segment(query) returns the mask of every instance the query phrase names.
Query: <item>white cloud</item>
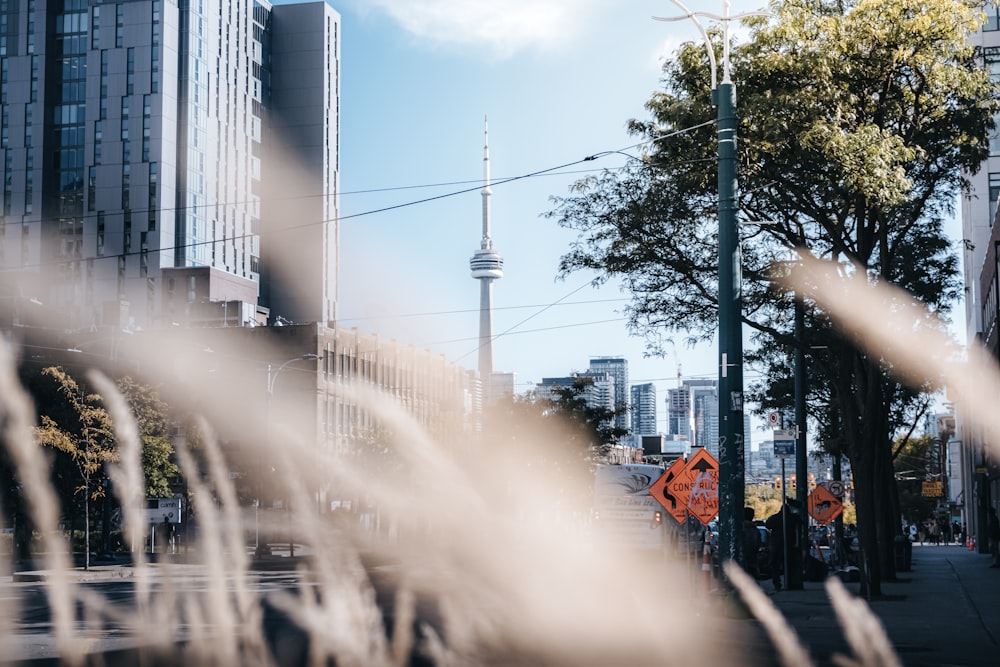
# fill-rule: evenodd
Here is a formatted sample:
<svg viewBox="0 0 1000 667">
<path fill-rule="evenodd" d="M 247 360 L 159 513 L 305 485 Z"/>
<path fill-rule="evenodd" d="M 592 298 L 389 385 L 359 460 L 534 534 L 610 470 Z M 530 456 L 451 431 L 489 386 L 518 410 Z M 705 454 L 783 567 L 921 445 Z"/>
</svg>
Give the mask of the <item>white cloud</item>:
<svg viewBox="0 0 1000 667">
<path fill-rule="evenodd" d="M 492 56 L 504 58 L 523 50 L 550 50 L 574 39 L 592 16 L 598 2 L 592 0 L 371 0 L 371 4 L 380 8 L 413 35 L 439 45 L 464 47 L 471 46 L 479 47 Z"/>
</svg>

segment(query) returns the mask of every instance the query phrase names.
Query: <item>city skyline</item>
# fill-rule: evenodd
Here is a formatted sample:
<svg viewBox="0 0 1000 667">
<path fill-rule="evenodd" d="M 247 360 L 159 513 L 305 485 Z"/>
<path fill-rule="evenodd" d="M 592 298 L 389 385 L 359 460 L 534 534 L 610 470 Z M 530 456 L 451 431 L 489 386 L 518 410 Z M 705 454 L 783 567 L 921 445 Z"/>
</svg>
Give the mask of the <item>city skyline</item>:
<svg viewBox="0 0 1000 667">
<path fill-rule="evenodd" d="M 548 197 L 568 195 L 571 183 L 605 168 L 617 169 L 638 152 L 625 127 L 629 118 L 646 118 L 644 103 L 660 88 L 660 63 L 684 41 L 701 39 L 689 21 L 666 25 L 651 18 L 672 13 L 661 1 L 642 2 L 623 8 L 588 2 L 543 2 L 546 11 L 516 3 L 433 2 L 443 10 L 419 15 L 402 2 L 338 2 L 343 24 L 342 255 L 340 322 L 432 349 L 469 368 L 477 367 L 479 294 L 468 281 L 469 252 L 480 243 L 483 116 L 488 114 L 493 245 L 503 252 L 504 278 L 493 283 L 494 370 L 516 373 L 518 393 L 531 389 L 544 378 L 586 371 L 591 356 L 627 357 L 632 383 L 654 382 L 660 395 L 677 383 L 677 376 L 714 378 L 718 375 L 713 344 L 689 349 L 680 336 L 662 358 L 647 357 L 643 337 L 628 332 L 623 311 L 628 299 L 614 283 L 595 289 L 590 273 L 557 278 L 559 255 L 569 251 L 574 236 L 541 215 L 552 207 Z M 691 9 L 715 9 L 719 3 L 696 2 Z M 737 2 L 741 9 L 758 9 L 761 3 Z"/>
</svg>

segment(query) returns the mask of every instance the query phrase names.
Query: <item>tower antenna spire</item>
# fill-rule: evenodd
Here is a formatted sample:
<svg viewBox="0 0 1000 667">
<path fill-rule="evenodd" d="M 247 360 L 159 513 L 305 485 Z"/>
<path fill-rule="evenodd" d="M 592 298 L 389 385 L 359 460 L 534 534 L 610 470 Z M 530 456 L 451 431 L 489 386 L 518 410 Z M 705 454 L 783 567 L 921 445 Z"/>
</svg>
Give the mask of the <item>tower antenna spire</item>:
<svg viewBox="0 0 1000 667">
<path fill-rule="evenodd" d="M 478 369 L 480 380 L 484 389 L 484 398 L 488 400 L 488 393 L 493 370 L 492 293 L 492 283 L 503 276 L 503 261 L 499 253 L 493 249 L 491 234 L 491 211 L 490 203 L 492 192 L 490 184 L 488 127 L 488 116 L 484 116 L 484 145 L 482 203 L 482 236 L 479 250 L 475 252 L 470 261 L 471 276 L 480 281 L 480 313 Z"/>
</svg>

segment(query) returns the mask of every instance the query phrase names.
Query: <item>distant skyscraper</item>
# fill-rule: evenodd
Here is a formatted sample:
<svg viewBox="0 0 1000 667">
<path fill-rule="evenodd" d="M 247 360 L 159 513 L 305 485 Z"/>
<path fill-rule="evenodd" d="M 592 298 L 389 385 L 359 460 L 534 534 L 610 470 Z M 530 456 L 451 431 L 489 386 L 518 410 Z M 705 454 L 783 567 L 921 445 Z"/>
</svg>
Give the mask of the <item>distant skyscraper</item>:
<svg viewBox="0 0 1000 667">
<path fill-rule="evenodd" d="M 536 393 L 539 399 L 554 400 L 558 398 L 556 390 L 570 388 L 581 378 L 588 378 L 591 382 L 583 394 L 588 407 L 612 410 L 614 406 L 613 378 L 602 373 L 592 373 L 588 372 L 570 376 L 542 378 L 541 382 L 536 387 Z"/>
<path fill-rule="evenodd" d="M 615 427 L 623 430 L 628 429 L 630 425 L 628 410 L 629 406 L 629 387 L 628 364 L 626 359 L 619 357 L 594 357 L 590 359 L 589 373 L 604 373 L 613 379 L 613 408 L 621 412 L 615 418 Z"/>
<path fill-rule="evenodd" d="M 668 427 L 670 434 L 685 436 L 693 446 L 705 447 L 714 456 L 718 456 L 718 425 L 717 380 L 685 380 L 680 388 L 668 390 Z"/>
<path fill-rule="evenodd" d="M 516 381 L 516 373 L 507 373 L 495 372 L 491 374 L 490 387 L 488 394 L 491 400 L 495 401 L 503 399 L 505 397 L 512 397 L 515 395 Z"/>
<path fill-rule="evenodd" d="M 48 325 L 72 329 L 185 324 L 203 304 L 234 304 L 225 311 L 239 326 L 263 323 L 268 313 L 296 321 L 327 321 L 335 318 L 338 235 L 340 17 L 326 2 L 279 5 L 248 0 L 102 2 L 70 0 L 59 2 L 19 2 L 0 7 L 0 79 L 2 201 L 0 233 L 0 292 L 19 291 L 43 302 L 51 317 Z M 268 197 L 276 190 L 285 198 L 279 203 Z"/>
<path fill-rule="evenodd" d="M 491 221 L 490 200 L 491 196 L 488 142 L 488 125 L 484 130 L 485 141 L 483 166 L 484 182 L 482 190 L 482 235 L 480 248 L 470 260 L 471 277 L 480 281 L 480 303 L 478 365 L 479 376 L 484 388 L 484 392 L 488 394 L 493 370 L 492 292 L 493 281 L 503 276 L 503 261 L 499 253 L 493 249 L 491 234 Z M 488 395 L 485 400 L 490 400 Z"/>
<path fill-rule="evenodd" d="M 657 431 L 656 387 L 653 383 L 633 385 L 630 390 L 631 396 L 631 429 L 633 435 L 655 435 Z"/>
</svg>

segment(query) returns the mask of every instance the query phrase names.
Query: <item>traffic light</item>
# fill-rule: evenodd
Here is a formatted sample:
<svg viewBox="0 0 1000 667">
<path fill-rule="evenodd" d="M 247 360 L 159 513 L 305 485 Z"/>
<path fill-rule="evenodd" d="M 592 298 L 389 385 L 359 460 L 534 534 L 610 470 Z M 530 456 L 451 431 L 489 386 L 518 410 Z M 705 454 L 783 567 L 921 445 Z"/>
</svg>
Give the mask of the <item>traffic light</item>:
<svg viewBox="0 0 1000 667">
<path fill-rule="evenodd" d="M 793 473 L 789 475 L 789 485 L 791 490 L 796 490 L 796 475 L 797 474 Z"/>
<path fill-rule="evenodd" d="M 777 491 L 781 492 L 783 487 L 782 478 L 779 474 L 774 477 L 774 487 Z"/>
<path fill-rule="evenodd" d="M 816 483 L 815 474 L 812 472 L 808 472 L 808 488 L 811 490 L 815 489 L 817 485 Z"/>
</svg>

